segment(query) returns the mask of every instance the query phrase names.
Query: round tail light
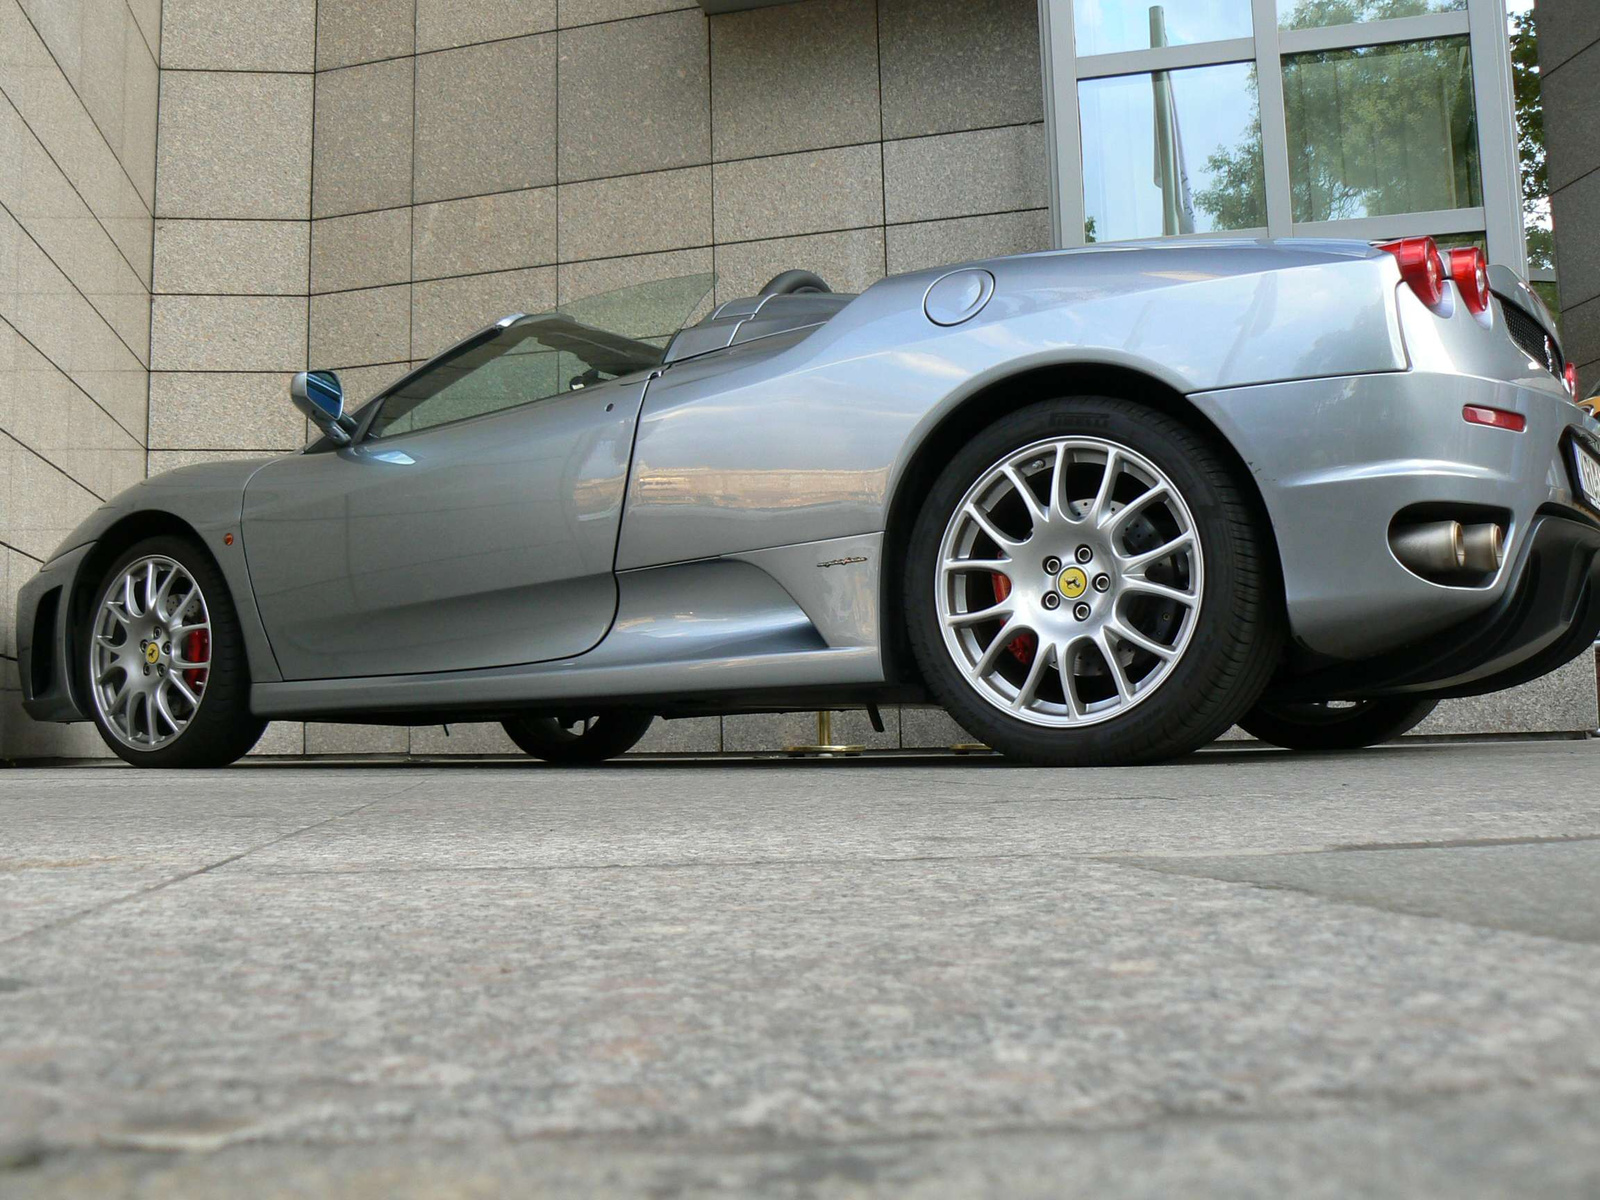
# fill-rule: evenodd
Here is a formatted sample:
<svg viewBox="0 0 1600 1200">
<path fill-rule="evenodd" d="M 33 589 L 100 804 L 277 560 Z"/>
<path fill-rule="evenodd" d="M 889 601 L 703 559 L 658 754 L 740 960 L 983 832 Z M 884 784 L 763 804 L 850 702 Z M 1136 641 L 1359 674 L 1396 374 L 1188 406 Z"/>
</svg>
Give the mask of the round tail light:
<svg viewBox="0 0 1600 1200">
<path fill-rule="evenodd" d="M 1430 308 L 1437 307 L 1443 298 L 1446 269 L 1439 248 L 1432 237 L 1416 237 L 1383 244 L 1379 248 L 1393 255 L 1398 261 L 1402 277 L 1422 302 Z"/>
<path fill-rule="evenodd" d="M 1474 247 L 1454 249 L 1450 253 L 1450 274 L 1461 293 L 1468 309 L 1475 315 L 1486 311 L 1490 302 L 1490 289 L 1486 258 L 1482 251 Z"/>
</svg>

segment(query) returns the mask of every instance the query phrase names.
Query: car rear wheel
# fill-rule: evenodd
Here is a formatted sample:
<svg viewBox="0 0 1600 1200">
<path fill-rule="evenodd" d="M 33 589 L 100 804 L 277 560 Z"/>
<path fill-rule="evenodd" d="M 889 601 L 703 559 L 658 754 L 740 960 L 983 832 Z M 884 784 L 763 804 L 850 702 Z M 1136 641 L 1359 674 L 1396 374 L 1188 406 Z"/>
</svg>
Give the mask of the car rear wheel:
<svg viewBox="0 0 1600 1200">
<path fill-rule="evenodd" d="M 1256 739 L 1296 751 L 1326 751 L 1355 749 L 1396 739 L 1423 721 L 1437 707 L 1436 699 L 1397 697 L 1345 702 L 1259 702 L 1238 724 Z"/>
<path fill-rule="evenodd" d="M 904 590 L 913 651 L 933 693 L 967 729 L 1010 757 L 1051 766 L 1144 763 L 1190 752 L 1221 734 L 1255 702 L 1275 667 L 1283 640 L 1270 539 L 1220 454 L 1205 438 L 1177 420 L 1124 400 L 1086 397 L 1046 401 L 1007 415 L 970 441 L 939 475 L 912 531 Z"/>
<path fill-rule="evenodd" d="M 648 730 L 653 720 L 652 714 L 627 711 L 609 711 L 585 716 L 541 717 L 529 716 L 513 718 L 504 722 L 503 727 L 519 748 L 530 755 L 558 765 L 577 765 L 598 763 L 625 753 L 636 745 Z"/>
<path fill-rule="evenodd" d="M 142 541 L 119 556 L 102 579 L 81 645 L 85 685 L 97 729 L 108 746 L 129 764 L 153 767 L 210 767 L 226 765 L 246 753 L 259 740 L 266 724 L 249 713 L 249 675 L 238 619 L 222 574 L 202 549 L 186 539 L 163 536 Z"/>
</svg>

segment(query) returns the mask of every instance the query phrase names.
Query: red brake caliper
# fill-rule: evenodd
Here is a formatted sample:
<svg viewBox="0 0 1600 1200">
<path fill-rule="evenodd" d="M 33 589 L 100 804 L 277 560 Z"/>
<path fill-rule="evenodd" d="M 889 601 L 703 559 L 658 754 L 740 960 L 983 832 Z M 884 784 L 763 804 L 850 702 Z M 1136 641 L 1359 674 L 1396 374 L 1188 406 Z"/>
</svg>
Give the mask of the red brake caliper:
<svg viewBox="0 0 1600 1200">
<path fill-rule="evenodd" d="M 186 636 L 184 647 L 184 656 L 187 661 L 193 663 L 209 663 L 209 633 L 204 629 L 195 629 Z M 206 677 L 208 668 L 202 666 L 184 669 L 184 681 L 193 688 L 202 686 Z"/>
<path fill-rule="evenodd" d="M 1009 643 L 1007 649 L 1022 664 L 1031 664 L 1037 645 L 1037 638 L 1031 633 L 1021 633 Z M 999 573 L 991 573 L 996 603 L 1002 603 L 1010 595 L 1012 588 L 1009 578 Z"/>
</svg>

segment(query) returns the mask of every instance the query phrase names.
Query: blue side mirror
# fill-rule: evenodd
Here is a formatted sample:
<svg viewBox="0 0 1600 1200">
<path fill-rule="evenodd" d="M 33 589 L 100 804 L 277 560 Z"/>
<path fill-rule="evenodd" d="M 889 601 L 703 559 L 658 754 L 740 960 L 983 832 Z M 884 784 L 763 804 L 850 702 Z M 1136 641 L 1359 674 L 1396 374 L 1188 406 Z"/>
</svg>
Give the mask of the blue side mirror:
<svg viewBox="0 0 1600 1200">
<path fill-rule="evenodd" d="M 305 416 L 336 444 L 343 445 L 350 441 L 349 433 L 341 423 L 344 411 L 342 386 L 336 373 L 329 371 L 298 372 L 290 384 L 291 401 Z"/>
</svg>

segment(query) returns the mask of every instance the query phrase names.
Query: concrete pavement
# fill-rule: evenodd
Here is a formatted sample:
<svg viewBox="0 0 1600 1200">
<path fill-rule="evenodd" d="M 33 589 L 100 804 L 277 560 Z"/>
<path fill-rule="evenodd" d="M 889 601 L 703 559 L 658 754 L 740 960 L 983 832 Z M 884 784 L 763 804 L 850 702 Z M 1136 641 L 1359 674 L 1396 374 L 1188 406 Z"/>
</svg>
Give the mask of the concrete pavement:
<svg viewBox="0 0 1600 1200">
<path fill-rule="evenodd" d="M 1600 743 L 1401 745 L 1317 759 L 1228 747 L 1167 767 L 1089 772 L 1017 768 L 995 760 L 894 758 L 838 763 L 642 761 L 576 772 L 517 762 L 386 765 L 253 763 L 223 772 L 164 774 L 107 766 L 0 771 L 0 1196 L 470 1196 L 502 1194 L 818 1196 L 1575 1196 L 1600 1190 Z"/>
</svg>

